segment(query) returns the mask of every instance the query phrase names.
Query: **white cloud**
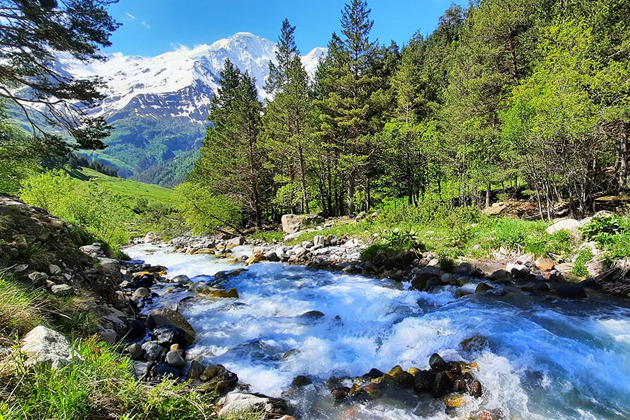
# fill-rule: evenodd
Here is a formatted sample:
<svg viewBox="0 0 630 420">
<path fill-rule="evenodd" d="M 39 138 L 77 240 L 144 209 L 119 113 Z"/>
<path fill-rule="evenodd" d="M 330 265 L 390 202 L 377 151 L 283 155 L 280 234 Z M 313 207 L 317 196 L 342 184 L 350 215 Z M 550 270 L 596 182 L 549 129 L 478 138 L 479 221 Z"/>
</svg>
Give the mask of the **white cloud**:
<svg viewBox="0 0 630 420">
<path fill-rule="evenodd" d="M 127 17 L 133 20 L 137 20 L 137 18 L 135 16 L 128 12 L 125 13 Z"/>
</svg>

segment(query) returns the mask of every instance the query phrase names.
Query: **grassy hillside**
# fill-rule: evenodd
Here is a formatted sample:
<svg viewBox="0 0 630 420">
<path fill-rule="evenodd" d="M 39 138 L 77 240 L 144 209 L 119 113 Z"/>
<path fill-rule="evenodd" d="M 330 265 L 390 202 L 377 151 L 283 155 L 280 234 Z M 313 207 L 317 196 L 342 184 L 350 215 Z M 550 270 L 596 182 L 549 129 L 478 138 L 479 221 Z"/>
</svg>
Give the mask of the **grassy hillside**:
<svg viewBox="0 0 630 420">
<path fill-rule="evenodd" d="M 73 177 L 81 180 L 90 181 L 95 183 L 108 191 L 116 194 L 131 201 L 136 201 L 140 199 L 161 203 L 169 207 L 174 207 L 175 201 L 172 190 L 167 188 L 152 184 L 148 184 L 141 182 L 127 179 L 108 176 L 94 170 L 86 168 L 82 168 L 79 170 L 74 170 L 70 173 Z"/>
</svg>

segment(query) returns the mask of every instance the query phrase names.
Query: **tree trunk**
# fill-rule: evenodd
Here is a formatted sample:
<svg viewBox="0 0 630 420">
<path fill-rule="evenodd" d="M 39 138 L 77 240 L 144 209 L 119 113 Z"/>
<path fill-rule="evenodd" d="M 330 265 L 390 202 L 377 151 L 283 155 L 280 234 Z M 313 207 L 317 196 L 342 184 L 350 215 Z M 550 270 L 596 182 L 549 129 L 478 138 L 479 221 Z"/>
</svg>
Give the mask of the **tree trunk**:
<svg viewBox="0 0 630 420">
<path fill-rule="evenodd" d="M 353 215 L 355 210 L 353 200 L 355 193 L 355 176 L 352 170 L 349 174 L 348 179 L 347 197 L 346 202 L 347 200 L 347 205 L 348 215 Z"/>
<path fill-rule="evenodd" d="M 616 170 L 618 184 L 620 189 L 626 189 L 628 182 L 628 142 L 627 133 L 625 129 L 625 124 L 622 123 L 619 129 L 617 145 L 617 172 Z"/>
<path fill-rule="evenodd" d="M 302 193 L 302 209 L 304 213 L 310 213 L 307 191 L 306 178 L 305 159 L 304 161 L 303 150 L 301 146 L 299 149 L 300 177 Z"/>
<path fill-rule="evenodd" d="M 491 203 L 491 188 L 492 186 L 490 182 L 488 182 L 487 185 L 486 190 L 485 207 L 486 209 L 490 207 Z"/>
</svg>

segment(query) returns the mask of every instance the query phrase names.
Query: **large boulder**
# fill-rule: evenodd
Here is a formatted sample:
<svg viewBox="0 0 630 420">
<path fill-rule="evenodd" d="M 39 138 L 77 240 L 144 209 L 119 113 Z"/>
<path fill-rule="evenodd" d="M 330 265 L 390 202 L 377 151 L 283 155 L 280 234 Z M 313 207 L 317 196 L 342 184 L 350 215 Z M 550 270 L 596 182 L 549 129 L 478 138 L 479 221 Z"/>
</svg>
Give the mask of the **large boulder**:
<svg viewBox="0 0 630 420">
<path fill-rule="evenodd" d="M 149 314 L 146 321 L 147 326 L 152 332 L 157 326 L 166 325 L 171 325 L 182 329 L 185 333 L 185 340 L 188 345 L 192 344 L 196 336 L 196 333 L 193 328 L 183 316 L 178 312 L 174 310 L 166 308 L 152 310 Z"/>
<path fill-rule="evenodd" d="M 24 336 L 21 351 L 28 357 L 27 364 L 31 365 L 43 363 L 49 363 L 54 368 L 59 368 L 72 362 L 73 358 L 80 358 L 79 355 L 73 352 L 72 347 L 66 338 L 61 334 L 44 326 L 39 325 Z"/>
<path fill-rule="evenodd" d="M 219 405 L 222 407 L 218 413 L 219 417 L 236 416 L 245 412 L 260 412 L 264 413 L 265 417 L 270 416 L 279 416 L 286 414 L 288 407 L 284 400 L 273 398 L 260 394 L 232 393 L 226 396 L 219 401 Z"/>
<path fill-rule="evenodd" d="M 547 228 L 546 231 L 549 234 L 554 234 L 562 230 L 566 230 L 572 235 L 576 237 L 580 237 L 579 228 L 581 227 L 581 223 L 574 219 L 565 219 L 555 223 Z"/>
<path fill-rule="evenodd" d="M 321 216 L 315 215 L 304 215 L 286 214 L 281 217 L 282 227 L 283 231 L 289 234 L 297 233 L 298 231 L 302 230 L 307 227 L 316 225 L 323 222 L 324 220 Z"/>
<path fill-rule="evenodd" d="M 282 227 L 283 231 L 287 233 L 292 234 L 300 231 L 302 220 L 302 216 L 298 215 L 290 214 L 286 214 L 281 217 Z"/>
</svg>

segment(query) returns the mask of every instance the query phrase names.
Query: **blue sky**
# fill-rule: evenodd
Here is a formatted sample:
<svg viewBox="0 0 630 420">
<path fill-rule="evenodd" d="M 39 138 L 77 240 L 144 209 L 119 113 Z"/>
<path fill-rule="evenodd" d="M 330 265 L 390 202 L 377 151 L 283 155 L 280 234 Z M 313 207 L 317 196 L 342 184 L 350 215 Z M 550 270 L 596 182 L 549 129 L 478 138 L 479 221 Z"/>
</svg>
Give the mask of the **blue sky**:
<svg viewBox="0 0 630 420">
<path fill-rule="evenodd" d="M 305 54 L 317 46 L 326 46 L 333 31 L 340 31 L 340 17 L 345 1 L 341 0 L 257 0 L 228 0 L 224 1 L 208 0 L 121 0 L 109 8 L 110 14 L 123 25 L 112 36 L 112 47 L 105 49 L 109 53 L 120 52 L 129 55 L 153 56 L 175 49 L 182 45 L 190 47 L 204 43 L 208 44 L 242 31 L 250 32 L 276 42 L 279 35 L 282 21 L 287 17 L 296 28 L 296 40 L 301 53 Z M 451 3 L 466 5 L 468 0 L 368 0 L 368 5 L 372 10 L 371 19 L 375 21 L 371 39 L 377 38 L 381 43 L 388 44 L 393 39 L 400 45 L 407 42 L 417 29 L 426 35 L 435 29 L 439 18 Z"/>
</svg>

